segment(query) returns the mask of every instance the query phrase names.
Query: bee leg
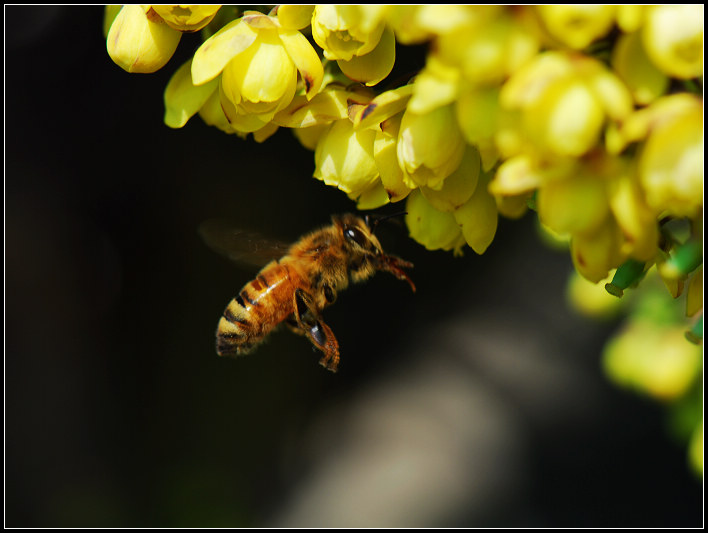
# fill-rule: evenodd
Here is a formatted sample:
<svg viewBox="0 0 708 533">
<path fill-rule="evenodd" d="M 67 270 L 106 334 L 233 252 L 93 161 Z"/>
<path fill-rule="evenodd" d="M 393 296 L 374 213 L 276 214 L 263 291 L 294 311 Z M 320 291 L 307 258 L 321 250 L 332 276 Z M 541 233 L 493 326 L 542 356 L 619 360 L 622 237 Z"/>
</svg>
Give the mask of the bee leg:
<svg viewBox="0 0 708 533">
<path fill-rule="evenodd" d="M 314 298 L 302 289 L 296 289 L 294 296 L 294 316 L 301 333 L 308 337 L 313 345 L 317 348 L 322 351 L 324 355 L 320 361 L 320 364 L 333 372 L 337 371 L 339 360 L 339 348 L 337 340 L 332 331 L 323 321 L 321 315 L 314 304 Z"/>
<path fill-rule="evenodd" d="M 407 281 L 414 293 L 416 288 L 408 273 L 403 270 L 405 268 L 412 268 L 414 265 L 410 262 L 404 260 L 398 257 L 390 255 L 384 255 L 379 258 L 378 270 L 389 272 L 395 276 L 399 280 Z"/>
</svg>

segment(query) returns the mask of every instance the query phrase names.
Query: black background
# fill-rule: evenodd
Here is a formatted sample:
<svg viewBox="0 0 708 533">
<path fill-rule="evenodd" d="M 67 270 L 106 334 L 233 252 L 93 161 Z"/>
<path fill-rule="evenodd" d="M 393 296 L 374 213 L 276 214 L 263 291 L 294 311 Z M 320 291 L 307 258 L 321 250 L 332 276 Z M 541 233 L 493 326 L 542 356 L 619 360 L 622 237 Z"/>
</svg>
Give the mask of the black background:
<svg viewBox="0 0 708 533">
<path fill-rule="evenodd" d="M 567 253 L 548 250 L 538 241 L 531 214 L 520 221 L 502 221 L 495 241 L 484 256 L 428 252 L 408 238 L 404 227 L 389 224 L 379 232 L 384 248 L 415 263 L 416 294 L 387 274 L 347 291 L 325 315 L 343 347 L 339 374 L 325 372 L 306 340 L 278 331 L 255 354 L 236 360 L 219 360 L 214 351 L 214 329 L 225 304 L 254 274 L 213 253 L 198 237 L 197 226 L 210 217 L 228 217 L 238 225 L 289 241 L 355 206 L 342 193 L 312 178 L 314 158 L 283 129 L 263 145 L 224 134 L 194 119 L 180 131 L 162 125 L 162 91 L 171 74 L 198 45 L 197 36 L 186 36 L 170 64 L 154 75 L 129 75 L 112 63 L 104 48 L 101 7 L 6 7 L 5 158 L 5 522 L 8 527 L 53 526 L 699 526 L 702 522 L 702 485 L 687 469 L 684 446 L 669 439 L 661 406 L 612 387 L 601 372 L 598 354 L 617 324 L 594 324 L 573 314 L 562 296 L 571 265 Z M 401 59 L 420 60 L 420 51 L 400 49 Z"/>
</svg>

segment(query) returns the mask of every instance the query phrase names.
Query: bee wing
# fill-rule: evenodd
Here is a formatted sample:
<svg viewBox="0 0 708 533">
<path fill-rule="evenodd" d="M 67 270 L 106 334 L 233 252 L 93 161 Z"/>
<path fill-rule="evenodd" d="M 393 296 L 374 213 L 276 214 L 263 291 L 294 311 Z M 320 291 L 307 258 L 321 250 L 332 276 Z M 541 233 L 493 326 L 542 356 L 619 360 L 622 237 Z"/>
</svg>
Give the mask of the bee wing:
<svg viewBox="0 0 708 533">
<path fill-rule="evenodd" d="M 290 247 L 287 243 L 264 237 L 256 232 L 238 229 L 224 220 L 212 219 L 204 222 L 200 225 L 198 231 L 201 237 L 210 248 L 237 263 L 244 264 L 250 266 L 262 267 L 269 262 L 285 255 Z"/>
</svg>

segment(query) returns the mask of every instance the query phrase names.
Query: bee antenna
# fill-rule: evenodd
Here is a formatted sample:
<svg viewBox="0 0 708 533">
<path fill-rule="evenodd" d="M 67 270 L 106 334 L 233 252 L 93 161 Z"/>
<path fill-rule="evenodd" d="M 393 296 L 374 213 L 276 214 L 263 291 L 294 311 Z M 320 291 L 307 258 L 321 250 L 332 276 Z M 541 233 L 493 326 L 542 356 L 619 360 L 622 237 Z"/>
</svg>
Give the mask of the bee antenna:
<svg viewBox="0 0 708 533">
<path fill-rule="evenodd" d="M 406 211 L 387 215 L 365 215 L 365 221 L 366 225 L 371 229 L 372 233 L 380 222 L 392 218 L 401 216 L 405 216 L 407 213 Z"/>
</svg>

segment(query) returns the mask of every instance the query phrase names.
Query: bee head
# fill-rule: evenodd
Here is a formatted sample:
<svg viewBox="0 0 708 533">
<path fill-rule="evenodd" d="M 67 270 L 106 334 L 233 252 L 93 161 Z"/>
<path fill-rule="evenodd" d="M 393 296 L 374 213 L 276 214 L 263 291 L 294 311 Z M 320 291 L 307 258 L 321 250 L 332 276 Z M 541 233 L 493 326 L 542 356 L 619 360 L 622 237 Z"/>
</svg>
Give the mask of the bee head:
<svg viewBox="0 0 708 533">
<path fill-rule="evenodd" d="M 401 267 L 413 266 L 393 256 L 385 255 L 378 239 L 373 233 L 378 223 L 393 216 L 399 216 L 406 213 L 398 213 L 394 215 L 382 216 L 368 215 L 363 218 L 350 214 L 333 217 L 334 225 L 341 234 L 343 246 L 347 257 L 347 268 L 351 279 L 355 282 L 362 281 L 369 278 L 378 270 L 393 272 L 399 279 L 407 280 L 414 287 L 407 275 L 402 271 Z"/>
<path fill-rule="evenodd" d="M 373 228 L 369 223 L 369 216 L 363 218 L 349 214 L 333 217 L 334 224 L 339 230 L 347 247 L 353 252 L 361 252 L 365 254 L 379 254 L 383 252 L 380 244 L 373 232 Z"/>
</svg>

